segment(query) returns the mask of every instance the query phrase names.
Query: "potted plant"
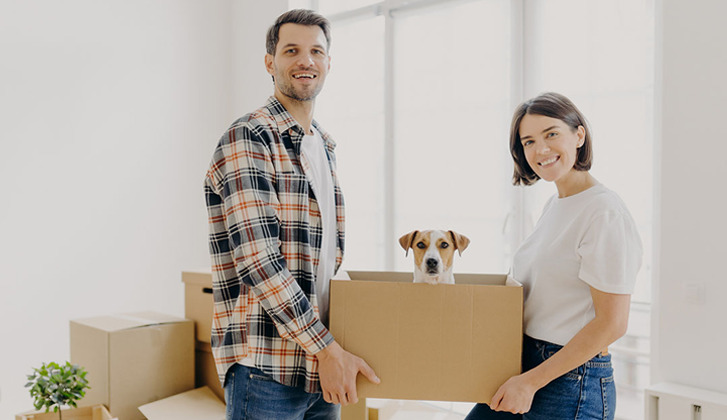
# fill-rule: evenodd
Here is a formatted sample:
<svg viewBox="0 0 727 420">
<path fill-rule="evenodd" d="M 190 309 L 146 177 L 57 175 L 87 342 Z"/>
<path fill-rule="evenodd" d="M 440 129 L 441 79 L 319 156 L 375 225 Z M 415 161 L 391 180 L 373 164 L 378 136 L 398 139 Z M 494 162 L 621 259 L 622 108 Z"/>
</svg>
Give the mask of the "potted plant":
<svg viewBox="0 0 727 420">
<path fill-rule="evenodd" d="M 59 420 L 63 420 L 61 407 L 65 405 L 77 407 L 76 401 L 80 400 L 85 394 L 85 389 L 89 388 L 85 369 L 77 365 L 73 365 L 68 361 L 64 365 L 60 365 L 55 362 L 51 362 L 46 365 L 44 362 L 40 368 L 34 368 L 32 374 L 27 376 L 29 381 L 25 386 L 34 400 L 34 406 L 38 410 L 44 407 L 46 414 L 52 407 L 54 412 L 59 412 Z"/>
</svg>

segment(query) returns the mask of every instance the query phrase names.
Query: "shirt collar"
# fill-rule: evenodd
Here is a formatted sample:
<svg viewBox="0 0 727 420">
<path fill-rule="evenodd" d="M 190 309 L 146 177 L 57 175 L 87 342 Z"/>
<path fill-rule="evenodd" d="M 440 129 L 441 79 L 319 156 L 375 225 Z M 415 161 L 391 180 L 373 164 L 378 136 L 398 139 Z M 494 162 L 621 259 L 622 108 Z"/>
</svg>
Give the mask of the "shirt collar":
<svg viewBox="0 0 727 420">
<path fill-rule="evenodd" d="M 288 132 L 291 136 L 296 148 L 299 153 L 300 143 L 305 133 L 303 128 L 292 116 L 275 96 L 270 96 L 265 106 L 267 107 L 278 125 L 279 132 Z M 321 135 L 327 148 L 331 150 L 335 149 L 336 143 L 332 140 L 330 135 L 313 119 L 312 125 Z"/>
</svg>

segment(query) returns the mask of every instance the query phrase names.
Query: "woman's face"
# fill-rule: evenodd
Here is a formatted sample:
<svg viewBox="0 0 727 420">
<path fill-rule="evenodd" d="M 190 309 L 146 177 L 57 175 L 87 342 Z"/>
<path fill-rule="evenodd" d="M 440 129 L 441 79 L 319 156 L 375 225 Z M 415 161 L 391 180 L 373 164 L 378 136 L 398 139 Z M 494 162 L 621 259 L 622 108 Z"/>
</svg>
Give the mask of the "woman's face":
<svg viewBox="0 0 727 420">
<path fill-rule="evenodd" d="M 526 160 L 535 173 L 543 180 L 555 182 L 566 181 L 569 175 L 575 171 L 574 166 L 577 158 L 578 148 L 582 146 L 585 139 L 585 129 L 581 125 L 575 131 L 561 120 L 537 114 L 526 114 L 520 122 L 519 133 Z"/>
</svg>

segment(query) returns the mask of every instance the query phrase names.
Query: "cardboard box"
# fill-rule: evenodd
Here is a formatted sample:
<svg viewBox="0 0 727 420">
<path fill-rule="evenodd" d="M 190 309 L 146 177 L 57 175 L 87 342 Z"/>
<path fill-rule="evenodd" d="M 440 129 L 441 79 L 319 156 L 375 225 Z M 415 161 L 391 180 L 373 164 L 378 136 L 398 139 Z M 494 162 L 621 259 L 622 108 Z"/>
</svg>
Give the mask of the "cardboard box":
<svg viewBox="0 0 727 420">
<path fill-rule="evenodd" d="M 95 405 L 97 406 L 80 407 L 73 409 L 63 409 L 63 420 L 117 420 L 117 418 L 113 417 L 104 405 Z M 47 413 L 43 411 L 35 411 L 16 415 L 15 420 L 57 420 L 59 416 L 57 412 L 50 411 Z"/>
<path fill-rule="evenodd" d="M 195 387 L 202 387 L 207 386 L 220 400 L 224 401 L 224 390 L 220 383 L 213 356 L 211 350 L 210 343 L 206 343 L 198 341 L 195 344 Z"/>
<path fill-rule="evenodd" d="M 341 406 L 341 420 L 377 420 L 376 415 L 377 415 L 376 410 L 367 407 L 367 399 L 359 397 L 358 403 L 345 406 Z M 374 411 L 372 414 L 372 410 Z"/>
<path fill-rule="evenodd" d="M 90 387 L 81 402 L 85 404 L 104 404 L 121 420 L 139 420 L 144 418 L 138 410 L 138 406 L 189 390 L 194 388 L 194 323 L 190 320 L 152 312 L 139 312 L 74 320 L 70 322 L 71 361 L 86 368 Z"/>
<path fill-rule="evenodd" d="M 202 387 L 194 390 L 185 392 L 165 399 L 141 406 L 139 410 L 150 420 L 225 420 L 226 410 L 225 404 L 218 399 L 210 389 L 206 387 Z"/>
<path fill-rule="evenodd" d="M 184 271 L 181 276 L 185 286 L 185 317 L 194 321 L 196 330 L 195 355 L 195 387 L 208 386 L 220 399 L 224 401 L 224 392 L 220 384 L 210 346 L 213 311 L 212 277 L 211 271 Z"/>
<path fill-rule="evenodd" d="M 214 303 L 211 272 L 209 271 L 186 271 L 182 273 L 182 280 L 185 285 L 185 317 L 194 321 L 196 328 L 196 339 L 200 341 L 209 343 L 211 340 L 211 329 Z"/>
<path fill-rule="evenodd" d="M 412 273 L 348 271 L 351 280 L 331 280 L 330 329 L 337 341 L 347 350 L 365 359 L 381 379 L 381 385 L 373 385 L 360 374 L 357 381 L 358 397 L 471 402 L 488 402 L 502 383 L 521 372 L 523 290 L 520 285 L 506 285 L 507 275 L 455 274 L 456 285 L 431 285 L 412 282 Z"/>
</svg>

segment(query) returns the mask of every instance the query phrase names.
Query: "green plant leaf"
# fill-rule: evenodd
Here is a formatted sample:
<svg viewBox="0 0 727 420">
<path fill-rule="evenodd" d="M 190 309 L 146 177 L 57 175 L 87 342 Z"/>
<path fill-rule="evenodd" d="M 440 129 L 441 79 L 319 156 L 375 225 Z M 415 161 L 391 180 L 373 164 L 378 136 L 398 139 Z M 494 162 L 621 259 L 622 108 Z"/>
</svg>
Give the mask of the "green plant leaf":
<svg viewBox="0 0 727 420">
<path fill-rule="evenodd" d="M 45 405 L 46 413 L 52 407 L 56 413 L 62 405 L 67 405 L 73 407 L 77 407 L 76 401 L 82 398 L 85 394 L 85 389 L 89 387 L 85 378 L 86 372 L 83 368 L 67 361 L 62 366 L 55 362 L 43 363 L 40 368 L 33 368 L 33 374 L 27 376 L 29 382 L 25 385 L 34 401 L 34 405 L 38 410 Z"/>
</svg>

